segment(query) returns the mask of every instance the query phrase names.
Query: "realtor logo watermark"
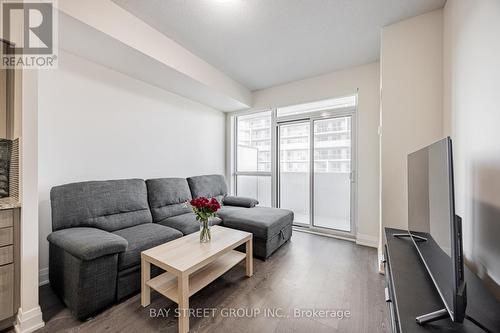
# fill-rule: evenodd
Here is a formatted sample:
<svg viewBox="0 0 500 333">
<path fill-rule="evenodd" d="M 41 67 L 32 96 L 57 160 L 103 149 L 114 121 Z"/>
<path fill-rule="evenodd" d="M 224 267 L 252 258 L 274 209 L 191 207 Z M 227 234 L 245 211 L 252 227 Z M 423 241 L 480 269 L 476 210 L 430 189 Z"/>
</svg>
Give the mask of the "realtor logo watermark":
<svg viewBox="0 0 500 333">
<path fill-rule="evenodd" d="M 25 2 L 4 0 L 0 7 L 0 16 L 2 20 L 0 37 L 4 40 L 1 49 L 1 68 L 57 68 L 57 11 L 54 6 L 54 1 L 41 1 Z"/>
</svg>

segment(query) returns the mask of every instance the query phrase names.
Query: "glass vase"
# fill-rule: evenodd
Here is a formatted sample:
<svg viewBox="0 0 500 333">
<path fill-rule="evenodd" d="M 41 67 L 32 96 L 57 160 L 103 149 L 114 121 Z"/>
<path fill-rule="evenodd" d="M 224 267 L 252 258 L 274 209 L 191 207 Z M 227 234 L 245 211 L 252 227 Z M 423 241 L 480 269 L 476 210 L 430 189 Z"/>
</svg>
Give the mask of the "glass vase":
<svg viewBox="0 0 500 333">
<path fill-rule="evenodd" d="M 205 243 L 210 242 L 211 238 L 210 221 L 209 219 L 205 220 L 200 221 L 200 243 Z"/>
</svg>

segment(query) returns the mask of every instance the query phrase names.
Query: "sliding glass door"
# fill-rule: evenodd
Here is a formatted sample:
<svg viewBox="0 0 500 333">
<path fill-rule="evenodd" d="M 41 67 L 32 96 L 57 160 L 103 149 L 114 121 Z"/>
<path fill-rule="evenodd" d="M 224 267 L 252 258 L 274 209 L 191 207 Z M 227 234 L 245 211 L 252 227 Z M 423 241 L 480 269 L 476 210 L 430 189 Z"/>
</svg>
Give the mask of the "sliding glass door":
<svg viewBox="0 0 500 333">
<path fill-rule="evenodd" d="M 279 143 L 279 206 L 293 211 L 295 215 L 295 223 L 301 225 L 310 225 L 310 129 L 310 121 L 301 121 L 281 124 L 278 129 Z"/>
<path fill-rule="evenodd" d="M 237 195 L 256 198 L 261 206 L 279 207 L 292 210 L 295 216 L 294 224 L 311 231 L 355 237 L 355 211 L 356 185 L 355 181 L 356 153 L 356 121 L 357 95 L 347 96 L 269 109 L 255 110 L 238 114 L 234 117 L 234 140 L 232 144 L 232 152 L 233 156 L 231 168 L 234 172 L 231 184 L 231 192 Z"/>
<path fill-rule="evenodd" d="M 352 233 L 352 185 L 353 181 L 352 162 L 352 115 L 343 115 L 326 117 L 321 115 L 312 115 L 303 120 L 278 122 L 278 182 L 277 187 L 279 207 L 292 210 L 295 215 L 294 223 L 299 226 L 336 231 L 343 233 Z"/>
<path fill-rule="evenodd" d="M 314 226 L 347 232 L 351 231 L 351 145 L 351 116 L 338 117 L 313 121 L 314 131 L 313 143 L 314 149 L 313 199 L 314 207 Z"/>
</svg>

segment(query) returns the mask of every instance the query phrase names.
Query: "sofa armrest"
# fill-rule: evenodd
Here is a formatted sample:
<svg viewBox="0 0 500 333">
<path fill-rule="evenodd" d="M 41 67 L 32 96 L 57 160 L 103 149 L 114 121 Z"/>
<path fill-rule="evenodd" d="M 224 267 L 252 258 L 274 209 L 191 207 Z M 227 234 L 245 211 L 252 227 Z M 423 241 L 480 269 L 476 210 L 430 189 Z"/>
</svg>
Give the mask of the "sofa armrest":
<svg viewBox="0 0 500 333">
<path fill-rule="evenodd" d="M 251 208 L 256 206 L 259 202 L 258 200 L 252 198 L 237 196 L 225 196 L 223 200 L 223 204 L 229 206 L 233 206 Z"/>
<path fill-rule="evenodd" d="M 123 238 L 119 236 L 96 228 L 77 227 L 75 228 L 70 228 L 52 232 L 47 238 L 49 242 L 57 246 L 78 258 L 86 261 L 95 259 L 100 257 L 125 251 L 129 243 Z"/>
</svg>

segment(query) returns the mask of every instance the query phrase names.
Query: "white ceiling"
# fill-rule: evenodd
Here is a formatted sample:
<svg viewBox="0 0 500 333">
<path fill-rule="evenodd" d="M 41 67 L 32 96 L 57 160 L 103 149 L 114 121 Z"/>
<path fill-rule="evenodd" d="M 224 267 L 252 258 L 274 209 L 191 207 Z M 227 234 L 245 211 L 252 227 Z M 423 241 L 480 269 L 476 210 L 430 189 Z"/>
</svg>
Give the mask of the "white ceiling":
<svg viewBox="0 0 500 333">
<path fill-rule="evenodd" d="M 443 7 L 447 0 L 113 0 L 113 1 L 195 54 L 252 90 L 261 89 L 288 82 L 378 60 L 379 55 L 380 39 L 380 28 L 386 25 Z"/>
</svg>

